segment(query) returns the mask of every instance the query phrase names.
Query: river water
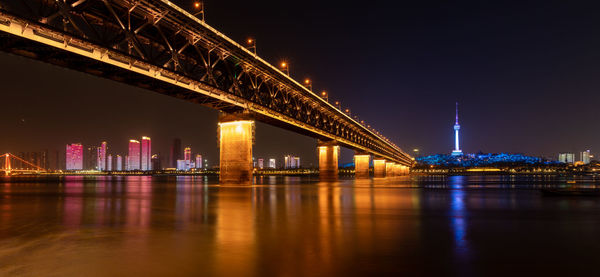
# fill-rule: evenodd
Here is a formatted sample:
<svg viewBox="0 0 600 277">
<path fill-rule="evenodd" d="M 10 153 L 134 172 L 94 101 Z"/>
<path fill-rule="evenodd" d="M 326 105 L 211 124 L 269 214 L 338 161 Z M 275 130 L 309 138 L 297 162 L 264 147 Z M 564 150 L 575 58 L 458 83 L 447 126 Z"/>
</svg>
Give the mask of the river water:
<svg viewBox="0 0 600 277">
<path fill-rule="evenodd" d="M 313 177 L 257 177 L 255 186 L 219 186 L 216 177 L 194 176 L 172 177 L 133 176 L 129 177 L 68 177 L 58 180 L 36 179 L 1 180 L 0 185 L 0 276 L 401 276 L 521 276 L 525 275 L 568 276 L 598 276 L 597 256 L 600 251 L 600 198 L 547 197 L 541 194 L 538 188 L 562 186 L 566 182 L 553 177 L 515 177 L 511 176 L 465 177 L 406 177 L 369 181 L 342 180 L 336 183 L 320 183 Z M 578 180 L 583 185 L 595 186 L 595 180 Z"/>
</svg>

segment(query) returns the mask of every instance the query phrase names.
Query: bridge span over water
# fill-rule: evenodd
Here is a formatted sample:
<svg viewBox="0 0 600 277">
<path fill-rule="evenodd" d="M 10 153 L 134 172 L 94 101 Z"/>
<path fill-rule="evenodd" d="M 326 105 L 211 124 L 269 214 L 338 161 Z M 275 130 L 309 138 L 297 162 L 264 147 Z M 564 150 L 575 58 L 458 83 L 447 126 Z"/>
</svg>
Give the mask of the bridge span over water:
<svg viewBox="0 0 600 277">
<path fill-rule="evenodd" d="M 321 177 L 325 180 L 337 179 L 339 145 L 356 151 L 355 158 L 357 177 L 368 175 L 370 158 L 374 158 L 375 176 L 402 174 L 412 165 L 414 159 L 377 132 L 346 114 L 255 54 L 176 5 L 166 0 L 0 0 L 0 50 L 128 84 L 217 109 L 221 112 L 219 127 L 221 178 L 222 182 L 245 182 L 252 179 L 252 146 L 254 138 L 254 124 L 256 120 L 316 138 L 319 142 L 319 164 Z"/>
</svg>

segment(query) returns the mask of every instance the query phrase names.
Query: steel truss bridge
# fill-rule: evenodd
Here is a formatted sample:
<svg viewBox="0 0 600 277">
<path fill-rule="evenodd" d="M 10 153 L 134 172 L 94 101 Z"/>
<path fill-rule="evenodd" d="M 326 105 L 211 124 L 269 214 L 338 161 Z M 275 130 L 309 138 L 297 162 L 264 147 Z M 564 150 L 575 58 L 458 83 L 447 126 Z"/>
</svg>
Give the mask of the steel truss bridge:
<svg viewBox="0 0 600 277">
<path fill-rule="evenodd" d="M 244 111 L 251 114 L 257 120 L 326 141 L 335 141 L 340 145 L 410 167 L 413 161 L 411 157 L 384 137 L 353 119 L 275 67 L 189 13 L 166 0 L 0 0 L 0 50 L 132 85 L 214 108 L 229 113 Z"/>
</svg>

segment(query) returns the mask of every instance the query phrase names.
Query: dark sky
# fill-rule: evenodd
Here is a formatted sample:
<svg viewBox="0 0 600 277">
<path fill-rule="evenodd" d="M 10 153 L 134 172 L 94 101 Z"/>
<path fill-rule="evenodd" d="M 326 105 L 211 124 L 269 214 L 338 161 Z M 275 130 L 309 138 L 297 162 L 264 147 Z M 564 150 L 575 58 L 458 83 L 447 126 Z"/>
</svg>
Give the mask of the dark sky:
<svg viewBox="0 0 600 277">
<path fill-rule="evenodd" d="M 465 152 L 516 152 L 554 157 L 557 152 L 600 149 L 600 129 L 596 127 L 600 94 L 600 6 L 593 1 L 405 1 L 275 1 L 271 2 L 206 0 L 207 23 L 240 43 L 250 36 L 257 40 L 259 55 L 274 64 L 283 59 L 290 60 L 292 76 L 298 79 L 312 78 L 315 90 L 328 90 L 331 100 L 337 100 L 389 137 L 408 152 L 416 147 L 428 154 L 447 153 L 452 149 L 454 110 L 454 102 L 459 100 L 462 131 L 462 147 Z M 190 145 L 213 161 L 218 159 L 216 144 L 216 111 L 151 92 L 0 52 L 2 102 L 0 152 L 32 151 L 39 149 L 62 149 L 67 142 L 97 143 L 107 139 L 113 153 L 125 153 L 127 139 L 148 135 L 153 138 L 155 152 L 166 154 L 172 137 L 181 137 L 184 145 Z M 316 162 L 315 140 L 258 123 L 255 156 L 280 158 L 287 153 L 299 154 L 306 165 Z M 173 1 L 185 8 L 191 7 L 191 1 Z M 352 158 L 346 150 L 341 162 L 347 162 Z"/>
</svg>

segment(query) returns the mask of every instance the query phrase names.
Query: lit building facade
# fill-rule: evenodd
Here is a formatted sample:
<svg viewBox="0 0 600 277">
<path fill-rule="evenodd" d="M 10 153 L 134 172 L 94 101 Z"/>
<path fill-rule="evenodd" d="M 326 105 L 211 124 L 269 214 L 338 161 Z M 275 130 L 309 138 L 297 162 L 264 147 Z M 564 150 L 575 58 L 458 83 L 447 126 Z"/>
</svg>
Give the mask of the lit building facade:
<svg viewBox="0 0 600 277">
<path fill-rule="evenodd" d="M 284 168 L 287 169 L 293 169 L 300 168 L 300 158 L 296 156 L 288 155 L 284 157 Z"/>
<path fill-rule="evenodd" d="M 191 147 L 186 147 L 184 150 L 184 160 L 189 161 L 193 160 L 192 159 Z"/>
<path fill-rule="evenodd" d="M 161 162 L 160 158 L 158 154 L 153 154 L 151 158 L 151 169 L 154 170 L 160 170 L 162 168 L 161 163 Z"/>
<path fill-rule="evenodd" d="M 590 150 L 585 150 L 587 151 L 580 152 L 580 161 L 584 164 L 589 164 L 591 160 L 591 155 L 592 157 Z"/>
<path fill-rule="evenodd" d="M 115 170 L 120 171 L 124 170 L 123 169 L 123 160 L 121 155 L 117 155 L 116 158 L 116 165 Z"/>
<path fill-rule="evenodd" d="M 127 166 L 127 170 L 139 170 L 141 169 L 140 164 L 141 157 L 140 156 L 140 142 L 136 140 L 130 140 L 129 143 L 128 153 Z"/>
<path fill-rule="evenodd" d="M 177 170 L 186 171 L 188 171 L 195 167 L 195 163 L 189 160 L 178 160 L 177 163 Z"/>
<path fill-rule="evenodd" d="M 83 145 L 79 143 L 76 143 L 72 144 L 68 144 L 66 147 L 66 170 L 82 170 L 83 168 Z"/>
<path fill-rule="evenodd" d="M 103 171 L 107 170 L 107 155 L 106 157 L 107 151 L 107 142 L 102 142 L 100 146 L 97 149 L 97 153 L 96 157 L 97 159 L 96 166 L 98 170 Z"/>
<path fill-rule="evenodd" d="M 143 138 L 142 136 L 141 147 L 141 170 L 145 171 L 152 170 L 151 157 L 151 139 L 148 137 L 144 136 Z"/>
<path fill-rule="evenodd" d="M 454 156 L 459 156 L 464 154 L 460 148 L 459 137 L 459 133 L 460 127 L 458 113 L 458 103 L 456 103 L 455 123 L 454 127 L 455 135 L 455 147 L 451 154 Z"/>
<path fill-rule="evenodd" d="M 269 160 L 269 168 L 274 169 L 276 168 L 276 159 L 272 158 L 270 159 Z"/>
<path fill-rule="evenodd" d="M 573 164 L 575 161 L 575 154 L 571 153 L 560 153 L 558 158 L 559 162 L 564 163 Z"/>
<path fill-rule="evenodd" d="M 198 154 L 196 156 L 195 168 L 199 169 L 203 168 L 203 164 L 202 155 Z"/>
<path fill-rule="evenodd" d="M 113 158 L 111 154 L 108 154 L 106 157 L 106 170 L 108 171 L 112 171 L 113 169 Z"/>
<path fill-rule="evenodd" d="M 259 160 L 258 158 L 258 167 L 259 169 L 263 169 L 264 167 L 264 159 L 260 158 Z"/>
</svg>

